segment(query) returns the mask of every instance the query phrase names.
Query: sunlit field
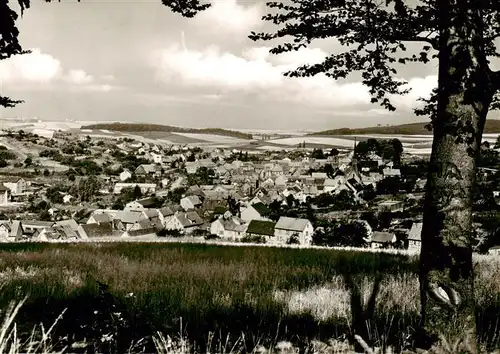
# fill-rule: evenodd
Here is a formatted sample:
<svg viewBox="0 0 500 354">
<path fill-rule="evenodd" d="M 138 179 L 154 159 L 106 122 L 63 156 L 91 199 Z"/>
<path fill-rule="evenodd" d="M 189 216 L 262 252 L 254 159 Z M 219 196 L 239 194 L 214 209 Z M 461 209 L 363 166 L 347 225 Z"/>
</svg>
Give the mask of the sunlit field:
<svg viewBox="0 0 500 354">
<path fill-rule="evenodd" d="M 102 244 L 0 244 L 0 302 L 4 309 L 11 301 L 29 297 L 16 316 L 18 337 L 28 337 L 34 325 L 41 323 L 48 327 L 66 309 L 51 335 L 61 347 L 77 342 L 102 342 L 103 335 L 116 346 L 117 352 L 128 352 L 132 343 L 140 342 L 146 352 L 154 351 L 153 335 L 175 336 L 180 334 L 200 352 L 207 352 L 207 343 L 223 343 L 227 346 L 242 345 L 250 352 L 257 346 L 287 340 L 302 349 L 314 340 L 345 339 L 350 333 L 352 321 L 350 287 L 346 281 L 350 275 L 366 301 L 377 273 L 382 275 L 375 313 L 367 325 L 370 339 L 374 345 L 390 344 L 396 349 L 411 345 L 411 334 L 418 321 L 419 301 L 416 256 L 334 250 L 276 248 L 266 247 L 238 247 L 195 244 L 110 243 Z M 477 258 L 477 291 L 481 342 L 495 348 L 498 344 L 498 316 L 500 312 L 500 261 L 490 257 Z"/>
</svg>

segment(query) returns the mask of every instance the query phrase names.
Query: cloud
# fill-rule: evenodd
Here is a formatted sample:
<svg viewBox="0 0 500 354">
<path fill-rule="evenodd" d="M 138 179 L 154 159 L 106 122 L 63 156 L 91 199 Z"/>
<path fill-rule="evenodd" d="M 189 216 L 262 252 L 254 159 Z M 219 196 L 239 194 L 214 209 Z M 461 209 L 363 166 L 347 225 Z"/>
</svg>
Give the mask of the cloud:
<svg viewBox="0 0 500 354">
<path fill-rule="evenodd" d="M 245 33 L 257 28 L 262 23 L 261 19 L 262 15 L 262 4 L 257 4 L 248 7 L 238 3 L 237 0 L 211 0 L 212 6 L 207 10 L 200 13 L 193 21 L 202 28 L 204 32 L 209 31 L 218 34 L 224 34 Z"/>
<path fill-rule="evenodd" d="M 88 84 L 94 81 L 94 79 L 92 76 L 88 74 L 84 71 L 79 69 L 80 70 L 70 70 L 65 78 L 65 80 L 69 82 L 69 83 L 78 84 Z"/>
<path fill-rule="evenodd" d="M 65 70 L 60 61 L 49 54 L 43 52 L 39 49 L 33 49 L 31 53 L 23 55 L 17 55 L 5 60 L 0 61 L 0 77 L 3 83 L 13 86 L 18 85 L 29 85 L 30 87 L 45 88 L 55 84 L 64 84 L 106 92 L 111 90 L 113 87 L 109 85 L 104 85 L 97 83 L 94 77 L 82 69 L 73 69 Z M 110 76 L 104 76 L 108 81 L 113 78 Z"/>
<path fill-rule="evenodd" d="M 319 48 L 305 48 L 298 51 L 276 55 L 271 55 L 268 47 L 258 47 L 248 48 L 238 55 L 222 51 L 218 46 L 210 46 L 202 50 L 189 50 L 175 45 L 162 50 L 155 63 L 160 80 L 171 83 L 180 83 L 185 86 L 193 88 L 204 88 L 217 93 L 237 92 L 256 95 L 263 100 L 275 100 L 299 103 L 319 107 L 344 107 L 364 105 L 370 105 L 370 96 L 367 88 L 359 82 L 336 81 L 322 74 L 313 77 L 297 78 L 284 77 L 282 73 L 307 63 L 321 63 L 328 54 Z M 394 97 L 394 103 L 400 108 L 408 109 L 416 106 L 417 98 L 422 96 L 427 97 L 436 83 L 435 76 L 430 76 L 423 78 L 413 78 L 409 80 L 409 86 L 413 89 L 409 95 Z"/>
<path fill-rule="evenodd" d="M 38 49 L 34 49 L 31 53 L 23 55 L 14 56 L 6 60 L 0 61 L 0 76 L 4 82 L 9 82 L 24 81 L 44 83 L 50 82 L 59 77 L 62 73 L 62 67 L 60 62 L 49 54 L 44 54 Z"/>
</svg>

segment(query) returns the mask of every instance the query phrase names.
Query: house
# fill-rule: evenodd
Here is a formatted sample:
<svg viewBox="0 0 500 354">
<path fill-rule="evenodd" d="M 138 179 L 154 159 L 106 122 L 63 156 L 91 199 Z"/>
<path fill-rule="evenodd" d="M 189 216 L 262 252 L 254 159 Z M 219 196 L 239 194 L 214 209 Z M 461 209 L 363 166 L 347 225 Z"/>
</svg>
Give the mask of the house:
<svg viewBox="0 0 500 354">
<path fill-rule="evenodd" d="M 212 235 L 216 235 L 222 238 L 232 240 L 239 240 L 245 236 L 245 232 L 248 225 L 241 219 L 237 217 L 231 217 L 227 218 L 221 217 L 211 223 L 210 232 Z"/>
<path fill-rule="evenodd" d="M 396 242 L 397 238 L 395 234 L 390 232 L 383 232 L 375 231 L 372 233 L 371 242 L 371 248 L 382 248 L 387 247 Z"/>
<path fill-rule="evenodd" d="M 3 183 L 5 187 L 9 188 L 12 195 L 17 195 L 25 193 L 27 190 L 28 184 L 24 178 L 20 178 L 13 182 L 5 182 Z"/>
<path fill-rule="evenodd" d="M 120 194 L 124 188 L 135 188 L 137 185 L 140 189 L 142 194 L 155 193 L 156 191 L 156 187 L 157 187 L 155 183 L 116 183 L 114 187 L 113 192 L 115 194 Z"/>
<path fill-rule="evenodd" d="M 163 208 L 158 209 L 158 216 L 164 228 L 165 228 L 166 223 L 174 216 L 175 212 L 169 207 L 161 207 Z"/>
<path fill-rule="evenodd" d="M 153 152 L 150 154 L 152 159 L 155 164 L 162 164 L 163 162 L 163 155 L 158 153 Z"/>
<path fill-rule="evenodd" d="M 350 191 L 356 195 L 357 191 L 355 187 L 349 182 L 345 176 L 339 175 L 332 179 L 331 178 L 327 178 L 324 182 L 323 187 L 323 192 L 326 193 L 332 193 L 337 194 L 344 190 Z"/>
<path fill-rule="evenodd" d="M 10 234 L 11 230 L 11 226 L 9 221 L 7 220 L 5 221 L 1 221 L 0 224 L 0 242 L 8 242 L 15 241 L 15 239 L 11 239 Z"/>
<path fill-rule="evenodd" d="M 195 195 L 190 195 L 192 196 L 187 196 L 183 198 L 180 200 L 180 204 L 184 211 L 193 210 L 199 207 L 202 203 L 199 197 Z"/>
<path fill-rule="evenodd" d="M 408 237 L 408 249 L 415 250 L 420 250 L 421 246 L 421 239 L 422 227 L 423 223 L 421 222 L 414 222 L 409 232 Z"/>
<path fill-rule="evenodd" d="M 144 214 L 140 211 L 130 211 L 132 210 L 125 211 L 125 210 L 117 213 L 113 219 L 113 223 L 116 229 L 125 231 L 142 228 L 143 227 L 138 223 L 145 218 Z"/>
<path fill-rule="evenodd" d="M 88 218 L 87 223 L 88 224 L 111 224 L 113 220 L 112 216 L 108 215 L 110 214 L 102 213 L 98 214 L 94 213 Z"/>
<path fill-rule="evenodd" d="M 270 240 L 274 238 L 275 231 L 275 227 L 276 223 L 271 221 L 252 220 L 248 225 L 246 232 L 246 237 L 265 237 L 266 241 Z"/>
<path fill-rule="evenodd" d="M 387 201 L 383 201 L 378 204 L 378 211 L 381 212 L 402 212 L 404 209 L 404 201 L 386 200 Z"/>
<path fill-rule="evenodd" d="M 95 223 L 89 224 L 83 224 L 79 225 L 77 232 L 81 239 L 87 239 L 113 236 L 113 229 L 111 223 L 103 223 L 99 224 Z"/>
<path fill-rule="evenodd" d="M 151 208 L 155 207 L 157 202 L 155 198 L 144 198 L 137 200 L 133 201 L 126 204 L 124 210 L 141 211 Z"/>
<path fill-rule="evenodd" d="M 48 229 L 52 227 L 55 223 L 51 221 L 46 221 L 28 220 L 24 220 L 20 223 L 22 223 L 23 230 L 24 234 L 25 234 L 31 238 L 36 237 L 45 229 Z"/>
<path fill-rule="evenodd" d="M 187 174 L 195 174 L 199 167 L 201 167 L 199 163 L 195 161 L 193 162 L 186 162 L 185 167 Z"/>
<path fill-rule="evenodd" d="M 73 196 L 69 194 L 65 194 L 63 197 L 63 203 L 66 204 L 70 203 L 73 198 L 74 198 Z"/>
<path fill-rule="evenodd" d="M 69 229 L 76 232 L 78 230 L 79 224 L 73 219 L 67 219 L 65 220 L 57 221 L 55 224 L 56 227 L 59 227 Z"/>
<path fill-rule="evenodd" d="M 166 223 L 165 228 L 168 230 L 178 230 L 183 233 L 188 234 L 192 233 L 195 230 L 199 229 L 203 225 L 203 221 L 197 213 L 193 211 L 188 212 L 180 213 L 173 214 L 175 215 Z"/>
<path fill-rule="evenodd" d="M 384 178 L 391 177 L 401 177 L 401 174 L 400 169 L 389 168 L 385 168 L 384 170 L 383 168 L 383 174 Z"/>
<path fill-rule="evenodd" d="M 120 173 L 119 177 L 120 181 L 124 182 L 132 177 L 132 173 L 128 170 L 126 169 Z"/>
<path fill-rule="evenodd" d="M 241 219 L 242 219 L 247 222 L 254 220 L 268 221 L 270 220 L 266 217 L 270 214 L 270 211 L 264 204 L 260 203 L 254 203 L 256 204 L 252 204 L 245 208 L 241 211 Z"/>
<path fill-rule="evenodd" d="M 164 220 L 160 216 L 159 210 L 157 209 L 144 209 L 146 210 L 142 211 L 146 219 L 150 221 L 151 225 L 158 231 L 163 229 L 164 227 Z"/>
<path fill-rule="evenodd" d="M 313 234 L 314 230 L 312 223 L 308 219 L 304 219 L 285 217 L 280 217 L 275 227 L 275 234 L 274 234 L 276 242 L 282 243 L 286 243 L 292 236 L 296 236 L 300 244 L 304 245 L 311 244 Z"/>
<path fill-rule="evenodd" d="M 137 167 L 135 171 L 135 175 L 140 176 L 154 175 L 157 171 L 157 166 L 154 164 L 142 164 Z"/>
<path fill-rule="evenodd" d="M 4 186 L 5 185 L 0 185 L 0 205 L 5 205 L 9 204 L 10 189 Z"/>
<path fill-rule="evenodd" d="M 10 223 L 10 228 L 9 239 L 16 241 L 22 240 L 24 232 L 23 227 L 20 221 L 18 220 L 13 220 L 11 224 Z"/>
</svg>

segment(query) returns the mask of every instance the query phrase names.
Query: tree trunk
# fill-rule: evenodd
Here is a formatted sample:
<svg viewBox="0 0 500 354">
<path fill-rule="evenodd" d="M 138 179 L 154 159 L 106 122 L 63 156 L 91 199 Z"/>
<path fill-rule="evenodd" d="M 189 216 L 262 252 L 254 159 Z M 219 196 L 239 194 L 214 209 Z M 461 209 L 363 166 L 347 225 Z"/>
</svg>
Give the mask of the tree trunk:
<svg viewBox="0 0 500 354">
<path fill-rule="evenodd" d="M 443 335 L 454 340 L 459 339 L 468 340 L 472 347 L 476 347 L 476 327 L 472 249 L 472 197 L 476 171 L 476 158 L 478 154 L 487 113 L 493 94 L 490 73 L 482 45 L 482 16 L 470 0 L 442 0 L 437 2 L 440 7 L 439 70 L 438 99 L 437 115 L 433 120 L 434 136 L 427 185 L 424 210 L 420 264 L 420 290 L 422 310 L 422 327 L 424 336 L 420 338 L 419 347 L 426 347 Z"/>
</svg>

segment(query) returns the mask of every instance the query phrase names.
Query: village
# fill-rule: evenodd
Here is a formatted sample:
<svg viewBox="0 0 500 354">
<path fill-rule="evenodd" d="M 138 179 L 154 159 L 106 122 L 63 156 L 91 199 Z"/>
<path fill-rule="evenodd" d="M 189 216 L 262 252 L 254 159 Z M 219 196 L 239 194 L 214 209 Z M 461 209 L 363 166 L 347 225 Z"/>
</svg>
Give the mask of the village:
<svg viewBox="0 0 500 354">
<path fill-rule="evenodd" d="M 4 242 L 49 241 L 92 241 L 136 239 L 151 241 L 172 238 L 215 240 L 234 242 L 363 247 L 419 250 L 427 158 L 405 154 L 400 141 L 370 139 L 353 143 L 352 149 L 306 147 L 305 143 L 295 148 L 278 151 L 245 150 L 146 143 L 129 138 L 111 139 L 59 132 L 49 138 L 21 131 L 6 132 L 2 139 L 4 147 L 0 152 L 2 181 L 0 203 L 0 240 Z M 484 176 L 495 175 L 496 169 L 482 168 Z"/>
</svg>

